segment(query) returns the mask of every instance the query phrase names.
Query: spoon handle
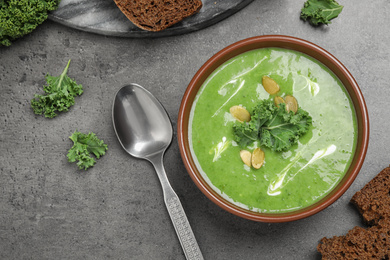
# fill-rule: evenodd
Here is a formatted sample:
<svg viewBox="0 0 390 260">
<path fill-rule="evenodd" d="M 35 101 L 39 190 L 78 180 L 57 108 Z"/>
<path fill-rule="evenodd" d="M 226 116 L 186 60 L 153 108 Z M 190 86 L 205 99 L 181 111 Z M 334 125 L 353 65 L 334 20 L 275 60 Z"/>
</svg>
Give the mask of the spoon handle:
<svg viewBox="0 0 390 260">
<path fill-rule="evenodd" d="M 178 237 L 187 260 L 202 260 L 204 259 L 201 252 L 186 215 L 181 203 L 177 195 L 172 188 L 169 182 L 164 169 L 162 159 L 162 155 L 160 160 L 150 160 L 154 166 L 160 180 L 163 190 L 164 196 L 164 200 L 169 214 Z"/>
<path fill-rule="evenodd" d="M 202 260 L 203 258 L 199 247 L 183 208 L 176 194 L 173 194 L 176 196 L 171 196 L 165 200 L 166 205 L 170 216 L 181 244 L 187 260 Z"/>
</svg>

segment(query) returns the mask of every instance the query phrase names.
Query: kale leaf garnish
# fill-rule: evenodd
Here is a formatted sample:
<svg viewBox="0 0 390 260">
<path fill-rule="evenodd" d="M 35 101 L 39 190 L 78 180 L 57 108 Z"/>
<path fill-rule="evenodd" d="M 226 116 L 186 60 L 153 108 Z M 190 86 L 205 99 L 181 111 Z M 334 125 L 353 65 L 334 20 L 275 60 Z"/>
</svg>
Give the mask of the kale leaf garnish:
<svg viewBox="0 0 390 260">
<path fill-rule="evenodd" d="M 336 18 L 342 12 L 343 6 L 339 4 L 334 0 L 309 0 L 304 3 L 304 6 L 301 10 L 301 18 L 306 21 L 307 20 L 314 25 L 327 24 L 331 24 L 330 20 Z"/>
<path fill-rule="evenodd" d="M 56 112 L 67 111 L 75 102 L 75 96 L 83 94 L 83 89 L 82 85 L 77 84 L 74 80 L 67 76 L 67 72 L 69 67 L 70 59 L 67 65 L 61 75 L 57 77 L 52 76 L 48 74 L 46 77 L 47 84 L 44 88 L 45 95 L 34 94 L 36 95 L 31 101 L 31 105 L 34 111 L 34 113 L 39 115 L 44 114 L 48 118 L 52 118 L 57 116 Z"/>
<path fill-rule="evenodd" d="M 23 36 L 32 32 L 36 27 L 44 22 L 48 17 L 48 12 L 52 11 L 57 9 L 60 1 L 61 0 L 0 0 L 0 46 L 10 46 L 13 41 Z"/>
<path fill-rule="evenodd" d="M 262 100 L 255 108 L 251 116 L 251 121 L 242 123 L 236 122 L 233 127 L 234 139 L 241 147 L 245 147 L 258 140 L 260 145 L 267 147 L 275 151 L 286 151 L 293 145 L 297 143 L 299 138 L 307 132 L 312 124 L 312 119 L 308 112 L 299 107 L 296 113 L 287 111 L 284 103 L 280 104 L 277 107 L 272 100 Z"/>
<path fill-rule="evenodd" d="M 91 132 L 87 134 L 82 133 L 76 130 L 69 138 L 73 141 L 74 145 L 68 152 L 67 156 L 69 162 L 76 162 L 80 169 L 84 169 L 86 170 L 90 167 L 94 166 L 96 162 L 95 158 L 90 155 L 93 154 L 98 159 L 105 154 L 108 148 L 106 144 L 101 140 L 93 133 Z"/>
</svg>

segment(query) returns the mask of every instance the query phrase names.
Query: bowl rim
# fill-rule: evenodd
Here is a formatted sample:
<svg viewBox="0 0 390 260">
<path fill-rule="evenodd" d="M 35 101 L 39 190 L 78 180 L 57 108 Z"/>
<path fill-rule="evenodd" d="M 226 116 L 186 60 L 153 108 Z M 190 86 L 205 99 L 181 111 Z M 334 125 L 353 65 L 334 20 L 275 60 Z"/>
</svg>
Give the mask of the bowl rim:
<svg viewBox="0 0 390 260">
<path fill-rule="evenodd" d="M 329 206 L 342 196 L 351 185 L 358 174 L 363 164 L 368 149 L 369 133 L 369 121 L 367 107 L 362 93 L 355 79 L 345 66 L 334 56 L 326 50 L 311 42 L 296 37 L 281 35 L 263 35 L 249 38 L 238 41 L 220 50 L 204 63 L 191 80 L 183 96 L 179 111 L 177 128 L 178 134 L 177 133 L 180 153 L 186 169 L 191 178 L 204 195 L 220 207 L 233 214 L 251 220 L 272 223 L 276 223 L 293 221 L 305 218 L 315 214 L 321 211 Z M 193 102 L 198 91 L 202 84 L 212 72 L 224 62 L 246 51 L 267 47 L 278 47 L 297 51 L 307 55 L 322 63 L 336 75 L 343 84 L 352 101 L 354 107 L 357 120 L 357 128 L 358 134 L 356 148 L 354 157 L 348 170 L 350 174 L 346 174 L 332 191 L 319 201 L 309 206 L 296 211 L 281 213 L 261 213 L 247 210 L 228 201 L 215 191 L 209 185 L 203 178 L 197 169 L 192 157 L 188 142 L 188 125 L 189 115 Z"/>
</svg>

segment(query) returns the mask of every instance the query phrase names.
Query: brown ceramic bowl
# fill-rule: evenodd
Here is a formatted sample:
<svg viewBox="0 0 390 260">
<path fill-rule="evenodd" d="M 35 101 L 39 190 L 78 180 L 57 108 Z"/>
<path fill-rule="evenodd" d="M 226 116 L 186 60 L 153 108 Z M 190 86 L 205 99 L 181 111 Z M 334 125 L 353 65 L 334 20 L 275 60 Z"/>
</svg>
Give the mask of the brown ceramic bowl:
<svg viewBox="0 0 390 260">
<path fill-rule="evenodd" d="M 357 83 L 349 71 L 345 68 L 343 64 L 327 51 L 316 45 L 307 41 L 293 37 L 276 35 L 269 35 L 250 38 L 237 42 L 227 47 L 220 51 L 212 57 L 200 68 L 191 81 L 184 95 L 180 108 L 178 119 L 178 139 L 181 155 L 186 168 L 192 179 L 200 190 L 212 201 L 216 204 L 229 212 L 244 218 L 256 221 L 267 222 L 286 222 L 301 219 L 315 214 L 329 206 L 339 198 L 350 186 L 355 179 L 361 168 L 367 151 L 369 135 L 369 122 L 367 108 L 362 94 Z M 295 211 L 284 213 L 275 214 L 269 213 L 260 213 L 247 210 L 233 204 L 222 197 L 207 184 L 198 170 L 195 164 L 189 147 L 188 132 L 189 115 L 194 100 L 200 87 L 210 74 L 222 64 L 228 60 L 244 52 L 265 47 L 276 47 L 298 51 L 314 58 L 326 66 L 338 77 L 345 87 L 351 98 L 356 112 L 358 129 L 357 147 L 351 165 L 343 178 L 337 186 L 326 196 L 316 203 L 308 207 Z"/>
</svg>

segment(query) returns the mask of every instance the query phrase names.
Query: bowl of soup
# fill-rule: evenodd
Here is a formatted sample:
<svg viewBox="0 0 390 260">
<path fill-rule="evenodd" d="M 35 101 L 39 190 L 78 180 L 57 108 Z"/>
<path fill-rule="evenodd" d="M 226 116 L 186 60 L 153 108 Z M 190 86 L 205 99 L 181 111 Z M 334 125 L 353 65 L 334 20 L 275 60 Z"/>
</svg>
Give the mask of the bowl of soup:
<svg viewBox="0 0 390 260">
<path fill-rule="evenodd" d="M 367 151 L 369 135 L 369 122 L 367 108 L 361 91 L 356 81 L 344 65 L 329 52 L 315 44 L 299 38 L 279 35 L 266 35 L 241 40 L 223 49 L 210 58 L 197 72 L 187 87 L 181 103 L 178 119 L 178 139 L 181 156 L 188 173 L 198 188 L 213 202 L 230 213 L 247 219 L 269 223 L 295 221 L 315 214 L 332 204 L 348 189 L 360 171 Z"/>
</svg>

